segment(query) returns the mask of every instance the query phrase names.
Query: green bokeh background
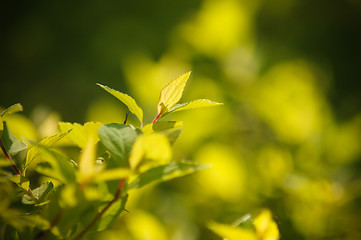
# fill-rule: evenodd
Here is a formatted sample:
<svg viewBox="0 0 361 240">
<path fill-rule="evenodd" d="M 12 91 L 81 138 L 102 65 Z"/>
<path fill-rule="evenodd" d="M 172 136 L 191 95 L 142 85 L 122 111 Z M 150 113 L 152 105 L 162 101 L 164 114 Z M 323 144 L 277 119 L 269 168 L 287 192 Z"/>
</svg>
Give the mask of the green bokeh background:
<svg viewBox="0 0 361 240">
<path fill-rule="evenodd" d="M 361 133 L 361 4 L 360 0 L 320 1 L 283 0 L 269 1 L 206 0 L 160 1 L 115 1 L 8 1 L 1 4 L 0 71 L 0 106 L 7 107 L 19 101 L 24 107 L 24 115 L 32 120 L 22 130 L 31 138 L 38 139 L 56 130 L 52 124 L 58 120 L 82 123 L 86 121 L 123 122 L 125 107 L 94 84 L 98 82 L 129 94 L 135 98 L 144 110 L 146 124 L 155 117 L 159 92 L 166 83 L 183 73 L 192 70 L 192 74 L 184 93 L 183 102 L 199 98 L 208 98 L 225 104 L 225 106 L 174 114 L 168 118 L 184 121 L 184 131 L 174 147 L 174 158 L 213 164 L 213 168 L 188 177 L 148 188 L 131 196 L 129 210 L 109 231 L 91 237 L 103 239 L 163 239 L 220 239 L 204 227 L 209 220 L 230 223 L 247 212 L 255 214 L 262 208 L 269 208 L 279 221 L 283 239 L 361 239 L 360 205 L 361 181 L 360 175 Z M 139 228 L 148 229 L 143 236 Z"/>
</svg>

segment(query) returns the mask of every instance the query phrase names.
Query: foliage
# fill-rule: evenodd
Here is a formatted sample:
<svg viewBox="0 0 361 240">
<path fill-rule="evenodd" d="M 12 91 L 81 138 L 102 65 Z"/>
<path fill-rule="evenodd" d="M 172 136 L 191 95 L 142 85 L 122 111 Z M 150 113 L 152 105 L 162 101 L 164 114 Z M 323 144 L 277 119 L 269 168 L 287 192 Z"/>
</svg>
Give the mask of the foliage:
<svg viewBox="0 0 361 240">
<path fill-rule="evenodd" d="M 182 123 L 173 121 L 158 121 L 166 115 L 176 111 L 219 105 L 221 104 L 207 100 L 198 100 L 177 106 L 190 73 L 187 73 L 170 82 L 161 92 L 158 105 L 158 114 L 152 123 L 142 127 L 143 111 L 130 96 L 99 84 L 98 85 L 116 97 L 126 105 L 131 113 L 135 114 L 141 124 L 140 129 L 127 124 L 127 117 L 123 123 L 103 124 L 99 122 L 88 122 L 84 124 L 59 122 L 60 133 L 45 138 L 38 142 L 26 138 L 27 144 L 13 135 L 7 125 L 6 116 L 23 109 L 18 103 L 1 112 L 1 148 L 15 174 L 11 174 L 11 168 L 4 168 L 1 172 L 2 190 L 9 188 L 8 193 L 1 198 L 1 239 L 80 239 L 90 232 L 101 231 L 109 227 L 126 209 L 126 205 L 129 194 L 151 183 L 168 181 L 210 167 L 188 161 L 172 161 L 172 145 L 182 129 Z M 256 234 L 243 235 L 243 239 L 278 239 L 278 229 L 270 218 L 270 213 L 267 211 L 260 214 L 254 221 Z M 237 234 L 216 223 L 211 223 L 208 227 L 222 236 L 231 239 L 238 239 Z M 74 161 L 58 143 L 66 139 L 76 146 L 78 153 Z M 36 186 L 39 177 L 43 179 L 39 181 L 40 185 Z M 15 189 L 13 183 L 17 185 Z"/>
</svg>

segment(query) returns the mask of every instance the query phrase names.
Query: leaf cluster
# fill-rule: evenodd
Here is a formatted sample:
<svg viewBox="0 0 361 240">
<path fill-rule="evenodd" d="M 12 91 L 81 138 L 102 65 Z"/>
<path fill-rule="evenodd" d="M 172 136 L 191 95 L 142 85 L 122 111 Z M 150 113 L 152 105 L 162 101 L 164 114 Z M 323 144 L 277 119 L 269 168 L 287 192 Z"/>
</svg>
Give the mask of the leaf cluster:
<svg viewBox="0 0 361 240">
<path fill-rule="evenodd" d="M 9 239 L 80 239 L 90 232 L 103 230 L 109 227 L 125 209 L 128 196 L 133 191 L 151 183 L 166 181 L 193 173 L 207 167 L 190 161 L 175 161 L 172 157 L 172 145 L 182 130 L 182 123 L 177 121 L 158 121 L 164 116 L 174 112 L 203 107 L 216 106 L 221 104 L 209 100 L 201 99 L 186 103 L 178 104 L 189 76 L 190 71 L 169 83 L 161 92 L 157 108 L 158 112 L 153 122 L 143 127 L 143 111 L 132 97 L 106 86 L 97 84 L 103 89 L 121 101 L 138 119 L 141 127 L 127 125 L 126 120 L 122 123 L 105 124 L 98 122 L 88 122 L 83 124 L 64 122 L 59 123 L 59 133 L 45 138 L 38 142 L 30 140 L 23 141 L 15 137 L 11 132 L 6 123 L 6 116 L 22 110 L 22 106 L 18 104 L 13 105 L 0 114 L 0 144 L 3 152 L 9 163 L 7 167 L 1 171 L 4 186 L 16 186 L 17 195 L 0 199 L 0 218 L 3 223 L 1 229 L 2 238 Z M 62 149 L 57 146 L 63 141 L 69 141 L 78 152 L 76 158 L 71 157 Z M 34 176 L 40 176 L 43 180 L 39 182 Z"/>
</svg>

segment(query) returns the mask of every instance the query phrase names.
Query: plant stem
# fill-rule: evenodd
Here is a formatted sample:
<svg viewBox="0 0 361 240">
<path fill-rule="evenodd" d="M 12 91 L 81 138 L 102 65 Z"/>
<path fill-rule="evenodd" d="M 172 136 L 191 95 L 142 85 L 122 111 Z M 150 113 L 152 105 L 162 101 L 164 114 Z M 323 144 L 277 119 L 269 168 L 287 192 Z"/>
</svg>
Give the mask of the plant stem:
<svg viewBox="0 0 361 240">
<path fill-rule="evenodd" d="M 36 235 L 36 238 L 35 236 L 34 240 L 36 239 L 40 240 L 44 240 L 48 238 L 51 232 L 51 231 L 57 224 L 60 220 L 63 214 L 63 209 L 60 208 L 57 214 L 54 218 L 49 227 L 46 231 L 43 231 Z"/>
<path fill-rule="evenodd" d="M 5 148 L 5 147 L 0 139 L 0 146 L 3 152 L 6 157 L 10 162 L 13 169 L 17 175 L 24 176 L 16 165 L 15 163 Z M 39 204 L 40 202 L 35 196 L 32 191 L 30 187 L 28 187 L 27 194 L 29 196 L 35 201 L 35 203 Z"/>
<path fill-rule="evenodd" d="M 159 112 L 155 118 L 152 123 L 154 123 L 158 121 L 162 113 L 161 111 L 160 114 Z"/>
<path fill-rule="evenodd" d="M 86 228 L 77 235 L 73 240 L 79 240 L 84 237 L 87 232 L 92 228 L 101 217 L 111 206 L 114 203 L 119 199 L 120 195 L 126 179 L 124 178 L 120 180 L 117 190 L 114 197 L 95 217 L 86 227 Z"/>
<path fill-rule="evenodd" d="M 12 167 L 16 173 L 16 174 L 21 175 L 22 175 L 21 171 L 20 171 L 11 157 L 8 153 L 3 144 L 1 140 L 0 141 L 0 146 L 3 152 L 6 157 L 10 162 Z"/>
</svg>

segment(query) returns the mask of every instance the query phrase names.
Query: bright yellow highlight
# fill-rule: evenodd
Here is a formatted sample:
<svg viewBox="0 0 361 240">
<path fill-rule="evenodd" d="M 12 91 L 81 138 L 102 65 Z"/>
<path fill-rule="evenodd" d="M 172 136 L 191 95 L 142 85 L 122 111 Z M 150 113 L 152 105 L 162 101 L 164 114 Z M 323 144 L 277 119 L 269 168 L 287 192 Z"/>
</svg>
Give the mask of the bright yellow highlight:
<svg viewBox="0 0 361 240">
<path fill-rule="evenodd" d="M 133 236 L 132 240 L 167 240 L 169 239 L 166 232 L 165 228 L 161 222 L 157 218 L 150 214 L 144 211 L 136 210 L 138 211 L 132 211 L 132 214 L 127 215 L 125 223 L 127 227 Z"/>
<path fill-rule="evenodd" d="M 199 51 L 214 56 L 220 57 L 227 54 L 241 43 L 245 44 L 245 43 L 249 42 L 250 34 L 250 18 L 248 11 L 242 7 L 239 1 L 231 0 L 225 0 L 219 1 L 210 0 L 205 1 L 204 5 L 194 21 L 192 21 L 181 27 L 182 36 Z"/>
<path fill-rule="evenodd" d="M 249 93 L 248 97 L 262 118 L 273 128 L 279 139 L 289 143 L 297 144 L 301 143 L 319 132 L 321 124 L 321 117 L 324 112 L 323 103 L 319 96 L 315 85 L 316 81 L 314 75 L 308 66 L 302 62 L 295 62 L 277 65 L 270 72 L 254 86 L 254 90 Z"/>
<path fill-rule="evenodd" d="M 253 223 L 256 229 L 256 232 L 259 240 L 278 240 L 280 237 L 279 231 L 278 227 L 276 223 L 272 218 L 271 212 L 267 209 L 265 209 L 255 218 Z"/>
<path fill-rule="evenodd" d="M 244 180 L 246 177 L 241 163 L 241 159 L 233 152 L 233 150 L 223 145 L 213 143 L 215 144 L 209 144 L 205 146 L 196 154 L 195 161 L 204 164 L 210 164 L 212 168 L 204 170 L 196 174 L 197 178 L 207 192 L 209 194 L 218 196 L 227 201 L 237 201 L 241 199 L 244 189 Z"/>
</svg>

